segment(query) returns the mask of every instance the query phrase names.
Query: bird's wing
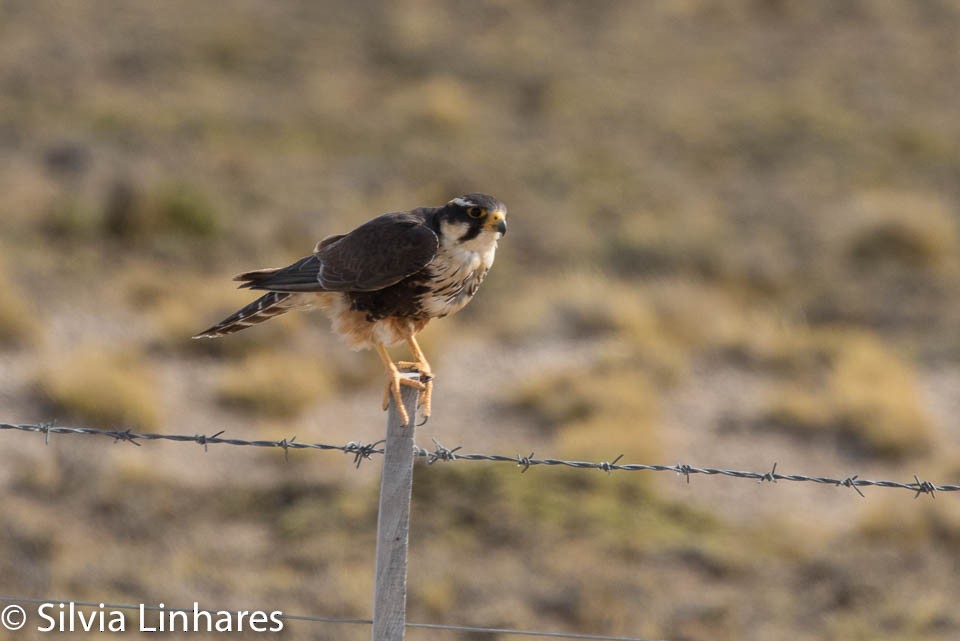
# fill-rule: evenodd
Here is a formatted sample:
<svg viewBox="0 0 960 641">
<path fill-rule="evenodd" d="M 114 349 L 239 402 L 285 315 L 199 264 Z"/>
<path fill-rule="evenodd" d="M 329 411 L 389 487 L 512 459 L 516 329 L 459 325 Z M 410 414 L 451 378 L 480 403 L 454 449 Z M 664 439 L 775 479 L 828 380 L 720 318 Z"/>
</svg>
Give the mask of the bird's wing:
<svg viewBox="0 0 960 641">
<path fill-rule="evenodd" d="M 261 270 L 240 275 L 235 279 L 245 281 L 241 286 L 253 289 L 287 292 L 345 291 L 375 291 L 392 285 L 422 269 L 436 255 L 439 239 L 426 223 L 424 216 L 416 212 L 408 212 L 384 214 L 362 225 L 346 235 L 326 239 L 319 244 L 314 255 L 303 258 L 288 267 L 272 270 Z"/>
<path fill-rule="evenodd" d="M 338 234 L 329 236 L 317 242 L 314 249 L 314 253 L 318 252 L 325 247 L 329 246 L 332 243 L 344 237 L 347 234 Z"/>
</svg>

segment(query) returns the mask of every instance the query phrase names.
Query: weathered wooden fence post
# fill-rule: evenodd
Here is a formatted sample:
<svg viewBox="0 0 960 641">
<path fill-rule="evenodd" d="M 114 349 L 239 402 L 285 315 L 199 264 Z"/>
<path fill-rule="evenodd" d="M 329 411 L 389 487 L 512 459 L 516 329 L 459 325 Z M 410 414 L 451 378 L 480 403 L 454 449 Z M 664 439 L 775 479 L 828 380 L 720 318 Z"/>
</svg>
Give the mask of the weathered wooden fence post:
<svg viewBox="0 0 960 641">
<path fill-rule="evenodd" d="M 407 560 L 410 504 L 411 500 L 414 456 L 414 437 L 419 391 L 411 387 L 401 386 L 403 405 L 411 418 L 410 425 L 404 425 L 392 397 L 389 408 L 379 504 L 372 637 L 372 641 L 403 641 L 405 630 Z"/>
</svg>

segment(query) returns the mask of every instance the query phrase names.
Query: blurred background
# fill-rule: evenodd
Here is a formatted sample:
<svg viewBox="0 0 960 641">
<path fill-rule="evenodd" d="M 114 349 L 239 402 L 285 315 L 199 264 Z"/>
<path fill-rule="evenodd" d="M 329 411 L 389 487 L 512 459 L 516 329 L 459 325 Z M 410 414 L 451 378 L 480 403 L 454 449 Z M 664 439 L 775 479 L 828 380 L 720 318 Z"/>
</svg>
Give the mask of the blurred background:
<svg viewBox="0 0 960 641">
<path fill-rule="evenodd" d="M 645 463 L 671 463 L 809 474 L 955 483 L 960 479 L 960 238 L 960 47 L 960 4 L 954 1 L 688 0 L 653 2 L 354 0 L 259 2 L 1 0 L 0 5 L 0 404 L 3 420 L 167 432 L 339 443 L 380 439 L 382 370 L 375 356 L 339 346 L 321 315 L 290 315 L 226 339 L 200 342 L 188 338 L 251 299 L 229 280 L 237 271 L 285 264 L 309 252 L 318 238 L 343 232 L 381 212 L 442 203 L 471 190 L 493 193 L 510 207 L 510 232 L 477 299 L 459 316 L 431 324 L 422 339 L 437 376 L 433 418 L 416 438 L 475 451 Z M 408 620 L 629 635 L 669 639 L 956 639 L 960 620 L 952 595 L 960 594 L 960 508 L 954 495 L 914 500 L 912 493 L 779 483 L 535 468 L 522 475 L 508 465 L 440 464 L 416 469 Z M 1 433 L 0 593 L 24 596 L 249 608 L 352 618 L 370 615 L 379 466 L 334 453 L 274 451 L 152 443 L 141 448 L 78 437 Z M 368 639 L 369 629 L 289 622 L 288 638 Z M 411 629 L 411 640 L 481 638 Z"/>
</svg>

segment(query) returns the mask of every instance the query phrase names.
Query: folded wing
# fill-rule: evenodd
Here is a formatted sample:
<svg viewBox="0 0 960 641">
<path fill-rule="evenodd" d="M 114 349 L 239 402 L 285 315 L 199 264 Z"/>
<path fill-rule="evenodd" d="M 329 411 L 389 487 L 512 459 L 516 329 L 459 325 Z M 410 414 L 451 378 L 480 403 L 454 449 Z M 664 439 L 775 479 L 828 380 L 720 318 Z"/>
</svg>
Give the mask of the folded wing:
<svg viewBox="0 0 960 641">
<path fill-rule="evenodd" d="M 253 271 L 238 275 L 235 280 L 243 281 L 241 287 L 279 292 L 359 291 L 376 291 L 390 286 L 424 268 L 436 256 L 439 240 L 420 212 L 408 212 L 384 214 L 362 225 L 346 235 L 329 238 L 319 243 L 314 254 L 283 268 Z"/>
</svg>

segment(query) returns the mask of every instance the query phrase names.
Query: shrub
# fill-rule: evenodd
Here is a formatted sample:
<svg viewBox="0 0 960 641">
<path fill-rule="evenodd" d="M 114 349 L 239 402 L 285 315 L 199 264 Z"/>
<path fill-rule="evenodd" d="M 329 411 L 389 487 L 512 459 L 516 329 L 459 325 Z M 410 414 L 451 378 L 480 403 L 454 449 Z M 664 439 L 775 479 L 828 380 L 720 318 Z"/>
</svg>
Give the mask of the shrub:
<svg viewBox="0 0 960 641">
<path fill-rule="evenodd" d="M 139 184 L 127 180 L 118 180 L 111 187 L 106 200 L 101 224 L 105 233 L 116 237 L 128 239 L 143 239 L 157 235 L 207 239 L 217 236 L 222 230 L 222 223 L 217 209 L 205 192 L 187 183 L 171 183 L 159 185 L 144 193 Z"/>
<path fill-rule="evenodd" d="M 875 504 L 861 516 L 857 525 L 858 533 L 868 540 L 893 542 L 905 549 L 923 551 L 932 546 L 943 547 L 960 553 L 960 510 L 954 505 L 944 502 L 925 501 L 922 505 L 911 505 L 909 510 L 902 509 L 902 498 L 885 498 L 880 502 Z"/>
<path fill-rule="evenodd" d="M 77 199 L 71 198 L 61 198 L 50 205 L 44 213 L 41 224 L 44 230 L 48 233 L 59 238 L 70 239 L 89 239 L 96 236 L 97 228 L 100 223 L 100 212 Z"/>
<path fill-rule="evenodd" d="M 926 451 L 932 444 L 934 437 L 932 420 L 922 406 L 915 374 L 909 364 L 894 352 L 869 335 L 849 332 L 837 336 L 832 349 L 827 355 L 826 371 L 822 377 L 811 377 L 805 382 L 793 382 L 780 386 L 766 409 L 765 418 L 777 426 L 803 432 L 831 433 L 851 441 L 871 454 L 886 457 L 897 458 Z"/>
<path fill-rule="evenodd" d="M 543 427 L 555 435 L 560 450 L 564 455 L 612 457 L 622 452 L 610 453 L 608 444 L 613 443 L 633 460 L 650 459 L 658 453 L 658 432 L 659 406 L 656 396 L 656 385 L 643 372 L 625 367 L 623 363 L 597 363 L 586 369 L 545 375 L 524 385 L 511 398 L 514 406 L 533 415 Z"/>
<path fill-rule="evenodd" d="M 222 402 L 257 414 L 283 418 L 294 416 L 311 404 L 328 397 L 332 391 L 329 375 L 322 368 L 317 359 L 298 355 L 273 352 L 253 353 L 238 366 L 233 366 L 221 377 L 217 394 Z"/>
<path fill-rule="evenodd" d="M 88 346 L 80 348 L 44 370 L 38 382 L 39 391 L 58 410 L 73 418 L 105 427 L 124 426 L 153 429 L 160 423 L 161 414 L 155 375 L 137 353 L 113 348 Z"/>
<path fill-rule="evenodd" d="M 158 231 L 180 235 L 196 237 L 211 237 L 218 234 L 222 227 L 217 210 L 205 193 L 195 187 L 181 183 L 163 186 L 152 194 L 147 206 L 150 213 L 148 220 Z"/>
<path fill-rule="evenodd" d="M 8 280 L 0 271 L 0 347 L 24 347 L 36 344 L 40 338 L 39 319 L 31 305 Z"/>
<path fill-rule="evenodd" d="M 932 268 L 941 266 L 949 259 L 957 255 L 957 228 L 953 215 L 945 204 L 931 196 L 897 193 L 870 193 L 857 198 L 843 213 L 843 222 L 840 231 L 845 253 L 853 264 L 871 268 L 879 263 L 891 263 L 909 267 Z"/>
</svg>

